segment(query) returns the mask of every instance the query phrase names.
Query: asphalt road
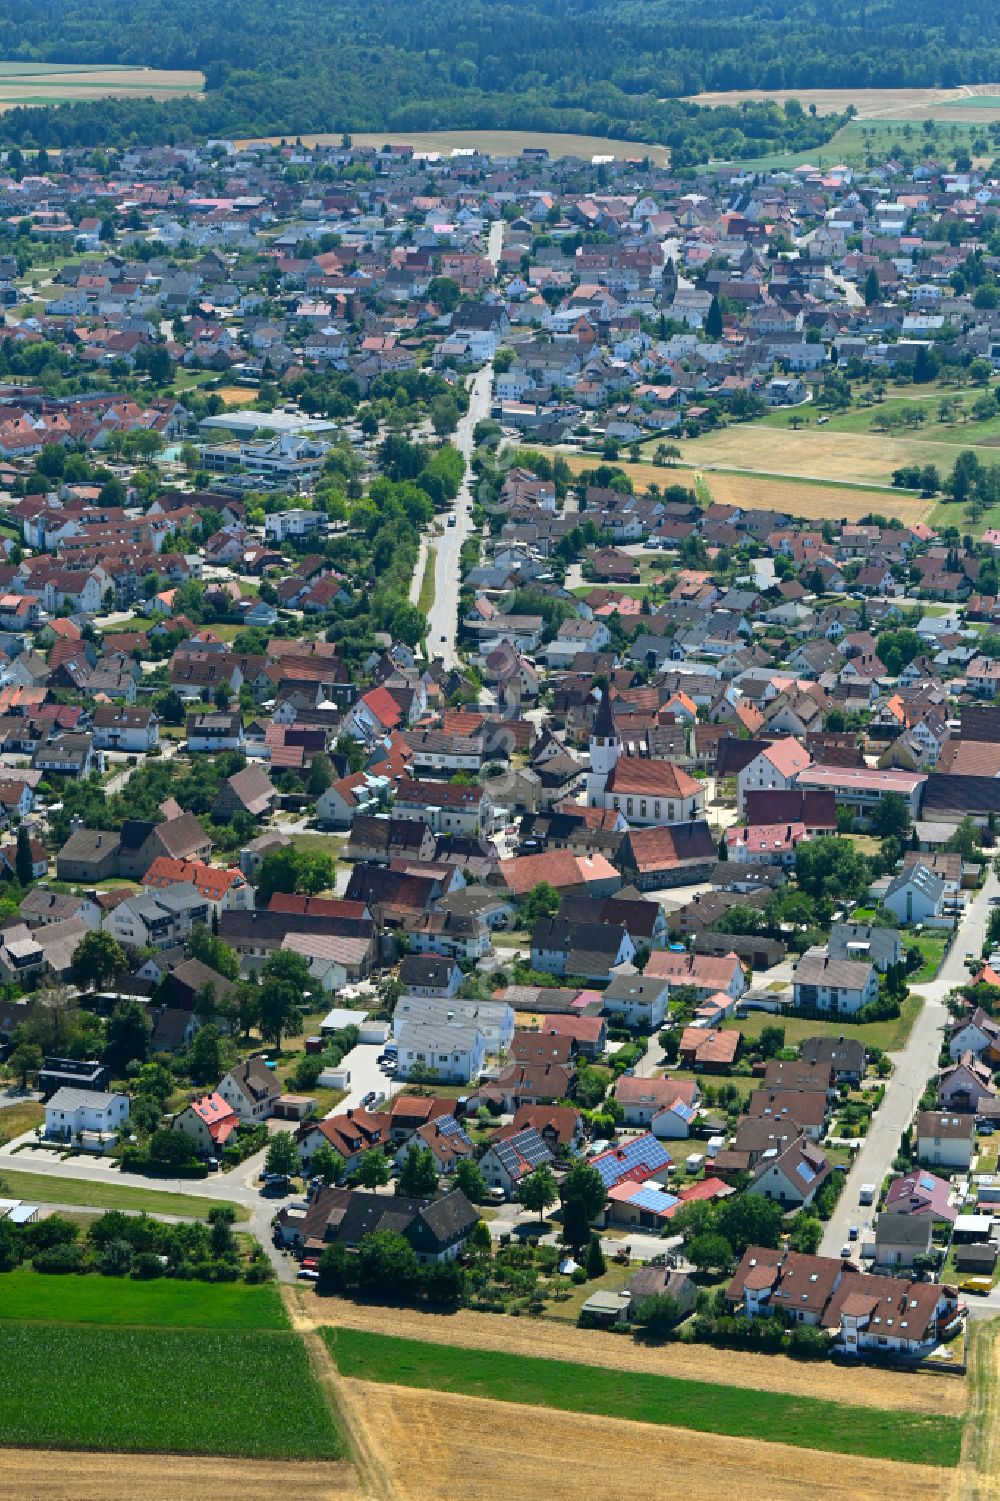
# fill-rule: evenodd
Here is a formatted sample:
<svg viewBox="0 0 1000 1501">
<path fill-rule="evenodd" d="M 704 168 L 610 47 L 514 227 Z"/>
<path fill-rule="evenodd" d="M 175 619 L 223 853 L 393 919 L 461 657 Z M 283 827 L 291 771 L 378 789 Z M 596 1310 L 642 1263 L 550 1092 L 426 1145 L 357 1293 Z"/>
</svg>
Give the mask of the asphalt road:
<svg viewBox="0 0 1000 1501">
<path fill-rule="evenodd" d="M 903 1052 L 892 1055 L 894 1067 L 881 1104 L 850 1170 L 836 1210 L 826 1226 L 820 1253 L 837 1257 L 848 1240 L 849 1226 L 872 1225 L 876 1206 L 860 1206 L 859 1191 L 862 1183 L 876 1184 L 876 1195 L 893 1162 L 902 1132 L 910 1124 L 928 1079 L 936 1072 L 942 1031 L 950 1019 L 943 998 L 968 977 L 964 961 L 969 950 L 978 956 L 983 945 L 991 898 L 1000 892 L 1000 885 L 990 866 L 986 881 L 967 909 L 955 939 L 934 981 L 912 988 L 925 999 Z"/>
<path fill-rule="evenodd" d="M 477 373 L 471 384 L 469 409 L 461 420 L 454 438 L 455 445 L 466 460 L 467 468 L 459 494 L 447 519 L 455 518 L 456 524 L 452 526 L 446 524 L 440 537 L 429 539 L 428 545 L 435 551 L 435 594 L 428 618 L 428 653 L 431 658 L 442 658 L 447 668 L 459 665 L 456 646 L 459 595 L 461 582 L 460 553 L 462 545 L 472 531 L 469 507 L 472 498 L 470 484 L 472 476 L 469 466 L 473 450 L 473 434 L 476 424 L 489 416 L 493 375 L 492 365 L 486 365 Z"/>
</svg>

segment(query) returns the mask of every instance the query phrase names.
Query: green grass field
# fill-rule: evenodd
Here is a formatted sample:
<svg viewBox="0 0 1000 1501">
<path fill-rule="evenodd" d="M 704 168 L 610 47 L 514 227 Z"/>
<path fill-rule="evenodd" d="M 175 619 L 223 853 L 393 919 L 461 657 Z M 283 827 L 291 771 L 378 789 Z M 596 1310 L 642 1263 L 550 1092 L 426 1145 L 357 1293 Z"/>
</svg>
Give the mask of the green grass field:
<svg viewBox="0 0 1000 1501">
<path fill-rule="evenodd" d="M 0 1172 L 10 1196 L 46 1204 L 62 1204 L 94 1208 L 145 1211 L 151 1214 L 167 1214 L 204 1220 L 218 1201 L 205 1197 L 154 1189 L 146 1189 L 115 1181 L 105 1183 L 12 1169 L 4 1165 Z M 234 1204 L 237 1222 L 249 1219 L 249 1212 L 244 1205 Z"/>
<path fill-rule="evenodd" d="M 750 170 L 779 169 L 790 170 L 796 166 L 809 165 L 828 169 L 840 164 L 857 167 L 864 167 L 870 152 L 875 160 L 892 152 L 906 153 L 916 158 L 922 157 L 924 140 L 920 126 L 913 121 L 882 119 L 856 119 L 841 128 L 824 145 L 796 153 L 778 153 L 739 163 L 743 167 Z M 950 122 L 939 125 L 931 146 L 936 159 L 954 159 L 957 149 L 971 149 L 972 138 L 983 133 L 982 124 Z"/>
<path fill-rule="evenodd" d="M 900 1017 L 893 1020 L 859 1024 L 834 1016 L 824 1022 L 791 1014 L 783 1016 L 764 1012 L 753 1012 L 748 1017 L 725 1022 L 724 1027 L 739 1029 L 747 1040 L 756 1040 L 765 1025 L 779 1025 L 785 1028 L 785 1046 L 798 1046 L 808 1037 L 825 1034 L 832 1034 L 860 1040 L 868 1047 L 877 1047 L 890 1052 L 897 1051 L 903 1047 L 923 1003 L 918 995 L 909 995 L 902 1004 Z"/>
<path fill-rule="evenodd" d="M 147 1281 L 103 1277 L 99 1275 L 71 1276 L 44 1275 L 25 1269 L 0 1275 L 0 1320 L 39 1323 L 119 1325 L 230 1330 L 284 1330 L 290 1326 L 276 1285 L 251 1286 L 244 1283 L 212 1284 L 171 1279 Z"/>
<path fill-rule="evenodd" d="M 301 1340 L 291 1333 L 21 1325 L 0 1325 L 0 1444 L 132 1452 L 176 1452 L 298 1459 L 335 1458 L 344 1452 Z"/>
<path fill-rule="evenodd" d="M 343 1375 L 358 1379 L 453 1392 L 513 1403 L 609 1416 L 836 1452 L 936 1465 L 955 1465 L 959 1457 L 962 1424 L 957 1419 L 857 1407 L 828 1401 L 635 1372 L 624 1382 L 619 1372 L 562 1361 L 518 1356 L 501 1352 L 460 1348 L 343 1329 L 324 1329 L 323 1336 Z"/>
</svg>

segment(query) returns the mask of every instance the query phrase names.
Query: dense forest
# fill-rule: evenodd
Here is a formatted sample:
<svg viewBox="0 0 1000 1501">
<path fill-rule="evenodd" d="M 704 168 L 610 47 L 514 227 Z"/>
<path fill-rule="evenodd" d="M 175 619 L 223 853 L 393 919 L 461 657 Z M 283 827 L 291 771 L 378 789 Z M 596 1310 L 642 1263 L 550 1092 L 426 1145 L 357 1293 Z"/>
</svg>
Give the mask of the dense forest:
<svg viewBox="0 0 1000 1501">
<path fill-rule="evenodd" d="M 746 156 L 784 147 L 808 148 L 827 139 L 836 123 L 765 107 L 700 112 L 678 99 L 703 89 L 857 86 L 947 85 L 1000 78 L 1000 18 L 989 0 L 729 0 L 531 0 L 487 5 L 481 0 L 412 0 L 373 6 L 350 0 L 290 0 L 279 8 L 259 0 L 175 0 L 169 7 L 136 0 L 0 0 L 4 56 L 17 61 L 115 63 L 204 70 L 206 96 L 157 104 L 133 99 L 11 109 L 0 120 L 1 137 L 24 144 L 98 144 L 211 135 L 480 127 L 573 131 L 666 143 L 684 161 Z"/>
</svg>

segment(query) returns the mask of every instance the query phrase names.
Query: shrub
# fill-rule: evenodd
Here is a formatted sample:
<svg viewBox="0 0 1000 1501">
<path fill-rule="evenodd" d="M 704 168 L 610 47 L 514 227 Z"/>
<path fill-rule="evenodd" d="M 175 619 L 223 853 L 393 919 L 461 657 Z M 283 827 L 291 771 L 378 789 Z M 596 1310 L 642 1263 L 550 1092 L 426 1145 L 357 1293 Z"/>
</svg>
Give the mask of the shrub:
<svg viewBox="0 0 1000 1501">
<path fill-rule="evenodd" d="M 152 1280 L 164 1275 L 164 1267 L 159 1256 L 152 1252 L 141 1252 L 134 1259 L 132 1267 L 132 1275 L 136 1278 L 144 1280 Z"/>
<path fill-rule="evenodd" d="M 818 1360 L 826 1358 L 830 1351 L 831 1337 L 819 1329 L 805 1325 L 795 1326 L 787 1338 L 788 1353 L 798 1358 Z"/>
<path fill-rule="evenodd" d="M 66 1274 L 79 1272 L 85 1268 L 85 1255 L 83 1249 L 75 1243 L 68 1242 L 39 1252 L 33 1258 L 33 1266 L 37 1272 L 52 1274 Z"/>
</svg>

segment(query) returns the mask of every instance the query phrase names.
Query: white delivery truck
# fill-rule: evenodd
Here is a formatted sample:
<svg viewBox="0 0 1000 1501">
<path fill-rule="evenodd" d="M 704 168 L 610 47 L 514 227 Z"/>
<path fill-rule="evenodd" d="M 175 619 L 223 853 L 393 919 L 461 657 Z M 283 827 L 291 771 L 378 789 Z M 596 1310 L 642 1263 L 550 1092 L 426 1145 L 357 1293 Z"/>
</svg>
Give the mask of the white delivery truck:
<svg viewBox="0 0 1000 1501">
<path fill-rule="evenodd" d="M 861 1184 L 859 1195 L 859 1203 L 863 1206 L 871 1205 L 874 1201 L 876 1193 L 876 1185 L 869 1183 Z"/>
</svg>

